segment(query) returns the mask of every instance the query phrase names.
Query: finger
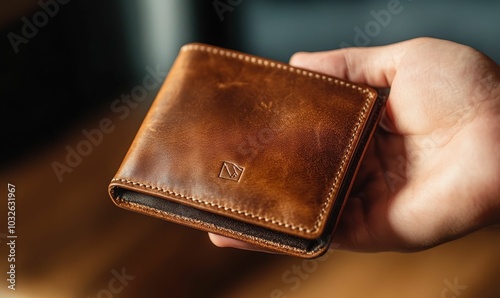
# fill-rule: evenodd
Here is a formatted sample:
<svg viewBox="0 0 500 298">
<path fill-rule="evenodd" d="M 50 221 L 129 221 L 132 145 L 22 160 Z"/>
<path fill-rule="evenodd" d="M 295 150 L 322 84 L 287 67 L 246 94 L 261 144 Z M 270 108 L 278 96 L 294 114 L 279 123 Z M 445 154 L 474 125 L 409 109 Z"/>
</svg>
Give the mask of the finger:
<svg viewBox="0 0 500 298">
<path fill-rule="evenodd" d="M 408 42 L 403 42 L 390 45 L 366 48 L 349 48 L 329 51 L 308 53 L 306 52 L 299 52 L 293 55 L 290 60 L 291 65 L 312 70 L 317 71 L 354 82 L 366 84 L 375 87 L 389 87 L 393 81 L 398 65 L 408 46 Z"/>
<path fill-rule="evenodd" d="M 390 118 L 386 109 L 385 108 L 382 112 L 382 114 L 379 122 L 379 126 L 383 129 L 388 132 L 394 133 L 398 133 L 398 131 L 394 124 L 393 120 Z"/>
<path fill-rule="evenodd" d="M 220 247 L 229 247 L 246 250 L 263 252 L 270 253 L 276 253 L 269 250 L 264 249 L 254 245 L 238 240 L 211 233 L 209 233 L 209 237 L 212 243 L 217 246 Z"/>
</svg>

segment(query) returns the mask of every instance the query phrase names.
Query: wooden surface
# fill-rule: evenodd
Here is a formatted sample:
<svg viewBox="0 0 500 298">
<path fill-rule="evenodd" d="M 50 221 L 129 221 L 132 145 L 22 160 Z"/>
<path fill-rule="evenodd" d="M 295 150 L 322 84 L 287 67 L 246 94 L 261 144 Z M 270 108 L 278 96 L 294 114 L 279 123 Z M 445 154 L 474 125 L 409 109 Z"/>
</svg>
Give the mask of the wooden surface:
<svg viewBox="0 0 500 298">
<path fill-rule="evenodd" d="M 399 297 L 419 297 L 500 298 L 500 228 L 490 228 L 427 251 L 411 254 L 387 253 L 369 254 L 340 251 L 333 251 L 321 260 L 309 261 L 288 257 L 213 247 L 205 233 L 120 209 L 113 204 L 107 194 L 107 185 L 117 169 L 148 107 L 147 103 L 143 103 L 123 120 L 112 114 L 109 106 L 104 106 L 100 112 L 71 128 L 69 134 L 45 148 L 32 148 L 31 154 L 15 161 L 13 165 L 0 171 L 3 198 L 0 217 L 1 233 L 6 230 L 6 186 L 8 182 L 16 185 L 16 232 L 18 236 L 16 248 L 16 291 L 8 291 L 4 272 L 0 283 L 1 297 L 186 297 L 361 297 L 382 298 Z M 114 131 L 104 135 L 103 139 L 71 172 L 62 175 L 63 181 L 59 181 L 51 165 L 55 161 L 64 162 L 67 145 L 74 148 L 85 138 L 80 131 L 95 129 L 103 118 L 109 118 L 115 126 Z M 6 234 L 0 234 L 2 243 L 0 250 L 1 271 L 6 272 L 7 258 Z M 116 274 L 124 276 L 121 281 L 116 279 Z"/>
</svg>

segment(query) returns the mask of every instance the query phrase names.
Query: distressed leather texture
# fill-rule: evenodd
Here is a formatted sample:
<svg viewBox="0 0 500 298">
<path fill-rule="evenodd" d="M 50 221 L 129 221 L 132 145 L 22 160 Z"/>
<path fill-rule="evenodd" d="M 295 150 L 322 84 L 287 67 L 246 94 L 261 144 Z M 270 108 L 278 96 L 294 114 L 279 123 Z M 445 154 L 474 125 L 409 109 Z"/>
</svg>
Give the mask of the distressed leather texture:
<svg viewBox="0 0 500 298">
<path fill-rule="evenodd" d="M 116 205 L 126 209 L 180 224 L 242 240 L 270 250 L 304 258 L 318 257 L 328 249 L 338 220 L 365 150 L 376 126 L 384 102 L 374 89 L 268 59 L 200 43 L 192 43 L 182 47 L 121 165 L 109 186 L 109 194 Z"/>
</svg>

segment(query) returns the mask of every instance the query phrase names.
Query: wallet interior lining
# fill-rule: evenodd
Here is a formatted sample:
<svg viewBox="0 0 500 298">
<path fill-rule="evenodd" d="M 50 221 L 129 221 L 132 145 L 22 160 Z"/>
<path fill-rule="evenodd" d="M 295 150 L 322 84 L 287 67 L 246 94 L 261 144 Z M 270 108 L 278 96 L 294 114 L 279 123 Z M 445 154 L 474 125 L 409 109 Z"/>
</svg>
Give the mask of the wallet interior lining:
<svg viewBox="0 0 500 298">
<path fill-rule="evenodd" d="M 272 242 L 291 247 L 306 252 L 314 252 L 324 247 L 328 244 L 327 239 L 321 238 L 311 240 L 298 237 L 264 228 L 226 217 L 222 216 L 181 204 L 172 201 L 122 188 L 115 188 L 114 191 L 116 197 L 128 202 L 134 203 L 165 212 L 172 215 L 196 221 L 200 221 L 238 233 L 261 239 L 267 242 Z"/>
</svg>

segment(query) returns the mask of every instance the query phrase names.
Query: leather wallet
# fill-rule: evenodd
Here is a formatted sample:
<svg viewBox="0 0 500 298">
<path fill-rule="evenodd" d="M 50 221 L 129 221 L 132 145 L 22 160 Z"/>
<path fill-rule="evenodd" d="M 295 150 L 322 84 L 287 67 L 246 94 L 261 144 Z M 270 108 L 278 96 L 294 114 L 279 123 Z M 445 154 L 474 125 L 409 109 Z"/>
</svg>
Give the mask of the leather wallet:
<svg viewBox="0 0 500 298">
<path fill-rule="evenodd" d="M 116 205 L 125 209 L 206 231 L 241 240 L 272 251 L 302 258 L 315 258 L 326 252 L 330 245 L 332 237 L 367 145 L 374 131 L 385 101 L 375 89 L 261 57 L 200 43 L 189 43 L 182 47 L 109 187 L 109 194 Z"/>
</svg>

